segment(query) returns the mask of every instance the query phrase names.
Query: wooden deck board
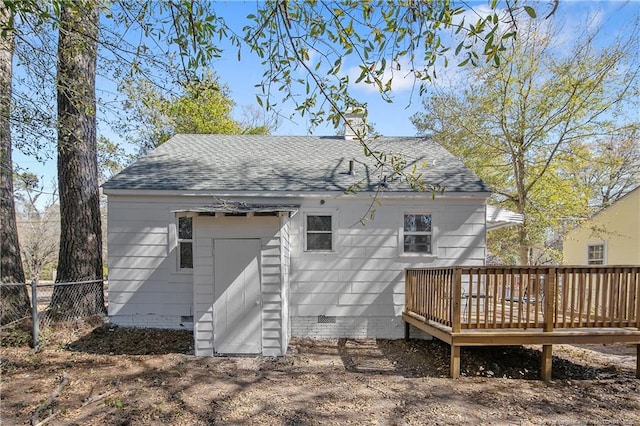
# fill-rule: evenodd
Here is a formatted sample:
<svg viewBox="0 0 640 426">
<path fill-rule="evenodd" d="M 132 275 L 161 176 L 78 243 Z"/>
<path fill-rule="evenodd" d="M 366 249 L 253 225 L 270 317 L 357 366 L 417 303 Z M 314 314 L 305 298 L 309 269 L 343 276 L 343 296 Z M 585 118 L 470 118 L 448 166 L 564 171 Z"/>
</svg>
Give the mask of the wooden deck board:
<svg viewBox="0 0 640 426">
<path fill-rule="evenodd" d="M 485 329 L 462 329 L 457 333 L 453 333 L 452 328 L 433 321 L 426 320 L 421 316 L 406 311 L 403 315 L 403 320 L 445 342 L 451 344 L 465 346 L 503 345 L 548 344 L 575 343 L 589 344 L 594 343 L 635 343 L 640 344 L 640 330 L 633 328 L 559 328 L 547 333 L 541 328 L 517 329 L 519 328 Z"/>
</svg>

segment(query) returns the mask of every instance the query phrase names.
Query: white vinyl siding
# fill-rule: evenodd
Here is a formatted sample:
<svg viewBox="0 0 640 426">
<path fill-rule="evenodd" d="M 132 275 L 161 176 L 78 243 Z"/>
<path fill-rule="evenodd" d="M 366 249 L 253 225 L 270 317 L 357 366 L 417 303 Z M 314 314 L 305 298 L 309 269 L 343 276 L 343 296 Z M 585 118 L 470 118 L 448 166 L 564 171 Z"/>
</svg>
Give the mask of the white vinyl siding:
<svg viewBox="0 0 640 426">
<path fill-rule="evenodd" d="M 290 336 L 335 337 L 378 337 L 401 338 L 403 333 L 401 314 L 404 304 L 404 268 L 461 265 L 474 266 L 485 264 L 485 222 L 484 197 L 456 199 L 431 199 L 431 195 L 389 199 L 382 197 L 373 217 L 362 225 L 359 220 L 368 216 L 371 200 L 365 196 L 331 196 L 320 206 L 317 198 L 269 198 L 268 204 L 301 204 L 300 210 L 290 218 L 274 217 L 229 217 L 193 216 L 194 269 L 181 271 L 178 267 L 178 225 L 175 212 L 190 207 L 201 207 L 211 203 L 211 197 L 110 195 L 108 220 L 109 268 L 109 316 L 115 325 L 179 328 L 196 327 L 198 314 L 203 320 L 210 313 L 200 301 L 206 302 L 208 286 L 213 280 L 213 238 L 260 238 L 262 242 L 261 259 L 263 306 L 262 322 L 263 326 L 262 346 L 264 354 L 281 354 Z M 432 255 L 404 256 L 402 246 L 403 214 L 425 212 L 432 215 Z M 332 216 L 332 251 L 306 251 L 305 218 L 307 214 Z M 248 203 L 267 202 L 259 198 L 240 198 Z M 207 333 L 205 320 L 200 331 Z M 202 354 L 208 350 L 201 341 Z M 290 259 L 291 266 L 281 266 Z"/>
<path fill-rule="evenodd" d="M 175 328 L 190 328 L 193 302 L 192 290 L 193 282 L 191 273 L 175 273 L 177 268 L 177 222 L 170 200 L 166 198 L 151 198 L 147 200 L 138 197 L 110 196 L 108 204 L 108 239 L 109 316 L 112 323 L 124 326 Z"/>
<path fill-rule="evenodd" d="M 326 209 L 336 208 L 336 249 L 331 253 L 305 251 L 305 235 L 291 235 L 291 313 L 292 335 L 300 337 L 370 337 L 401 338 L 403 331 L 401 316 L 404 304 L 404 268 L 461 265 L 483 265 L 485 257 L 485 207 L 483 198 L 463 200 L 433 200 L 427 196 L 417 201 L 381 198 L 373 219 L 361 224 L 360 219 L 367 216 L 371 200 L 342 199 L 326 201 Z M 429 212 L 433 220 L 431 230 L 432 239 L 431 254 L 403 255 L 404 213 L 420 213 Z M 292 231 L 304 232 L 304 214 L 292 217 Z M 315 203 L 311 199 L 303 205 Z M 311 214 L 321 214 L 313 209 Z M 324 323 L 327 319 L 336 323 Z"/>
<path fill-rule="evenodd" d="M 280 253 L 281 259 L 280 263 L 281 267 L 281 288 L 280 288 L 282 304 L 282 308 L 280 312 L 280 320 L 279 324 L 283 338 L 281 340 L 281 346 L 280 350 L 282 354 L 286 353 L 291 335 L 291 331 L 289 319 L 290 281 L 290 264 L 291 258 L 290 247 L 291 243 L 290 230 L 290 217 L 281 213 L 280 220 Z M 266 328 L 267 319 L 265 318 L 264 323 Z M 276 317 L 275 313 L 271 316 Z"/>
</svg>

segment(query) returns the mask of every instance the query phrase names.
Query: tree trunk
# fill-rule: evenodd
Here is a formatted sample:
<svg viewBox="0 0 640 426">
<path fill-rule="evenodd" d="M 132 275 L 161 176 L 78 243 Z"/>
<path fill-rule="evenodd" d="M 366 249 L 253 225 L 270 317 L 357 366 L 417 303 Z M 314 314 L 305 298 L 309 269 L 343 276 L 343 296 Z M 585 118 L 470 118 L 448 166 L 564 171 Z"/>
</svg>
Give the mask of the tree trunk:
<svg viewBox="0 0 640 426">
<path fill-rule="evenodd" d="M 104 296 L 102 277 L 102 245 L 97 160 L 95 78 L 99 16 L 97 6 L 99 2 L 83 0 L 65 4 L 60 13 L 60 23 L 58 47 L 57 84 L 58 112 L 58 174 L 61 222 L 60 247 L 56 283 L 97 280 L 96 284 L 56 285 L 52 297 L 52 313 L 77 317 L 105 313 Z"/>
<path fill-rule="evenodd" d="M 519 249 L 520 265 L 526 266 L 530 266 L 529 251 L 529 245 L 527 244 L 528 234 L 526 227 L 526 218 L 525 223 L 520 226 L 518 231 L 519 241 Z"/>
<path fill-rule="evenodd" d="M 518 234 L 519 256 L 520 260 L 519 265 L 528 266 L 530 265 L 530 258 L 529 254 L 530 250 L 529 237 L 528 221 L 528 217 L 526 213 L 526 196 L 520 196 L 517 207 L 517 212 L 523 215 L 523 223 L 518 226 Z"/>
<path fill-rule="evenodd" d="M 10 120 L 12 89 L 12 62 L 14 45 L 12 31 L 7 31 L 6 36 L 0 36 L 0 283 L 24 283 L 25 279 L 18 240 L 13 186 L 12 144 L 10 126 Z M 0 324 L 5 324 L 30 315 L 30 302 L 27 287 L 23 286 L 1 286 L 0 291 Z M 7 9 L 0 9 L 0 28 L 7 28 L 9 17 Z"/>
<path fill-rule="evenodd" d="M 518 230 L 518 237 L 520 265 L 528 266 L 530 264 L 529 259 L 529 236 L 527 208 L 528 201 L 527 197 L 528 193 L 525 177 L 527 174 L 527 165 L 525 159 L 526 151 L 523 147 L 524 143 L 524 136 L 520 135 L 515 139 L 513 144 L 515 153 L 512 157 L 514 170 L 513 174 L 516 186 L 517 194 L 517 212 L 523 215 L 524 219 Z"/>
</svg>

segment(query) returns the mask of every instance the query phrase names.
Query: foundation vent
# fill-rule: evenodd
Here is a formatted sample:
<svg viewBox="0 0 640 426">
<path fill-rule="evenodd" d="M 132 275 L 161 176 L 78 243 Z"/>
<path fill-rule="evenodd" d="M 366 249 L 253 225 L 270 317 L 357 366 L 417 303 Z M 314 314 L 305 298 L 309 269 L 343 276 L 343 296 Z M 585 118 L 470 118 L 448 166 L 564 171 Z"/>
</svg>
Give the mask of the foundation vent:
<svg viewBox="0 0 640 426">
<path fill-rule="evenodd" d="M 319 315 L 317 321 L 320 324 L 335 324 L 336 322 L 336 318 L 335 316 L 331 316 Z"/>
</svg>

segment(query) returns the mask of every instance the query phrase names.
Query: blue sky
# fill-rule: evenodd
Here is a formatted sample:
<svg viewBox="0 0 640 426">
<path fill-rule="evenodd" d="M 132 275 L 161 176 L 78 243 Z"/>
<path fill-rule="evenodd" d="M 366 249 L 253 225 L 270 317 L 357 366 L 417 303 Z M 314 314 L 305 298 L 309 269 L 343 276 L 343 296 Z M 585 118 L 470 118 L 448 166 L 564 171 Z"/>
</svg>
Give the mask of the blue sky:
<svg viewBox="0 0 640 426">
<path fill-rule="evenodd" d="M 640 0 L 632 1 L 581 1 L 561 0 L 554 19 L 562 23 L 561 40 L 567 41 L 575 37 L 586 24 L 589 17 L 597 24 L 603 25 L 599 43 L 606 44 L 622 32 L 640 15 Z M 415 129 L 408 118 L 421 109 L 421 101 L 416 92 L 411 97 L 411 85 L 409 81 L 399 81 L 393 88 L 393 103 L 387 103 L 376 93 L 369 88 L 361 86 L 353 86 L 353 94 L 359 101 L 367 103 L 369 119 L 379 133 L 389 136 L 404 135 L 415 135 Z M 231 90 L 231 96 L 237 104 L 236 116 L 240 117 L 243 106 L 256 105 L 255 97 L 259 90 L 253 86 L 260 81 L 263 70 L 259 60 L 244 48 L 241 63 L 237 59 L 236 50 L 229 49 L 228 54 L 213 62 L 212 67 Z M 228 1 L 216 3 L 215 8 L 217 13 L 225 17 L 228 23 L 240 33 L 245 21 L 244 17 L 255 10 L 255 2 Z M 48 185 L 56 175 L 55 157 L 43 164 L 16 151 L 14 155 L 14 164 L 35 173 L 43 178 L 43 183 Z M 280 135 L 304 135 L 309 133 L 309 124 L 304 117 L 295 116 L 290 119 L 283 119 L 274 133 Z M 459 73 L 455 62 L 450 62 L 449 68 L 439 70 L 441 81 L 452 81 L 456 84 L 465 84 L 458 77 Z M 102 124 L 98 132 L 116 141 L 120 138 Z M 313 134 L 335 134 L 331 126 L 322 126 L 313 130 Z M 467 1 L 466 3 L 481 10 L 487 6 L 487 1 Z M 548 7 L 549 2 L 545 0 L 533 3 L 542 10 Z M 293 109 L 292 105 L 284 105 L 283 111 L 287 116 Z M 109 87 L 111 83 L 97 81 L 98 86 Z"/>
<path fill-rule="evenodd" d="M 589 20 L 593 25 L 601 23 L 604 27 L 599 42 L 607 43 L 640 16 L 640 0 L 622 1 L 561 0 L 554 19 L 562 23 L 561 38 L 572 39 Z M 421 101 L 417 94 L 411 95 L 411 85 L 409 79 L 394 85 L 394 102 L 390 104 L 382 100 L 371 87 L 353 86 L 353 93 L 357 99 L 367 103 L 369 120 L 374 123 L 377 131 L 386 136 L 415 135 L 416 131 L 408 118 L 421 109 Z M 262 68 L 258 61 L 253 61 L 245 48 L 241 64 L 239 64 L 233 50 L 228 58 L 216 60 L 213 65 L 223 81 L 230 86 L 233 97 L 240 106 L 248 103 L 255 105 L 255 95 L 257 90 L 252 86 L 260 81 Z M 230 1 L 221 3 L 215 10 L 233 17 L 230 22 L 242 26 L 244 22 L 242 18 L 252 11 L 255 6 L 253 2 Z M 286 135 L 303 135 L 308 133 L 308 124 L 305 119 L 297 116 L 290 120 L 283 120 L 275 133 Z M 458 68 L 454 59 L 448 67 L 439 69 L 442 80 L 451 79 L 457 82 Z M 465 2 L 475 8 L 486 9 L 487 1 L 472 1 Z M 541 11 L 548 10 L 549 1 L 543 0 L 532 4 Z M 316 134 L 333 134 L 333 127 L 328 127 L 312 130 Z"/>
</svg>

